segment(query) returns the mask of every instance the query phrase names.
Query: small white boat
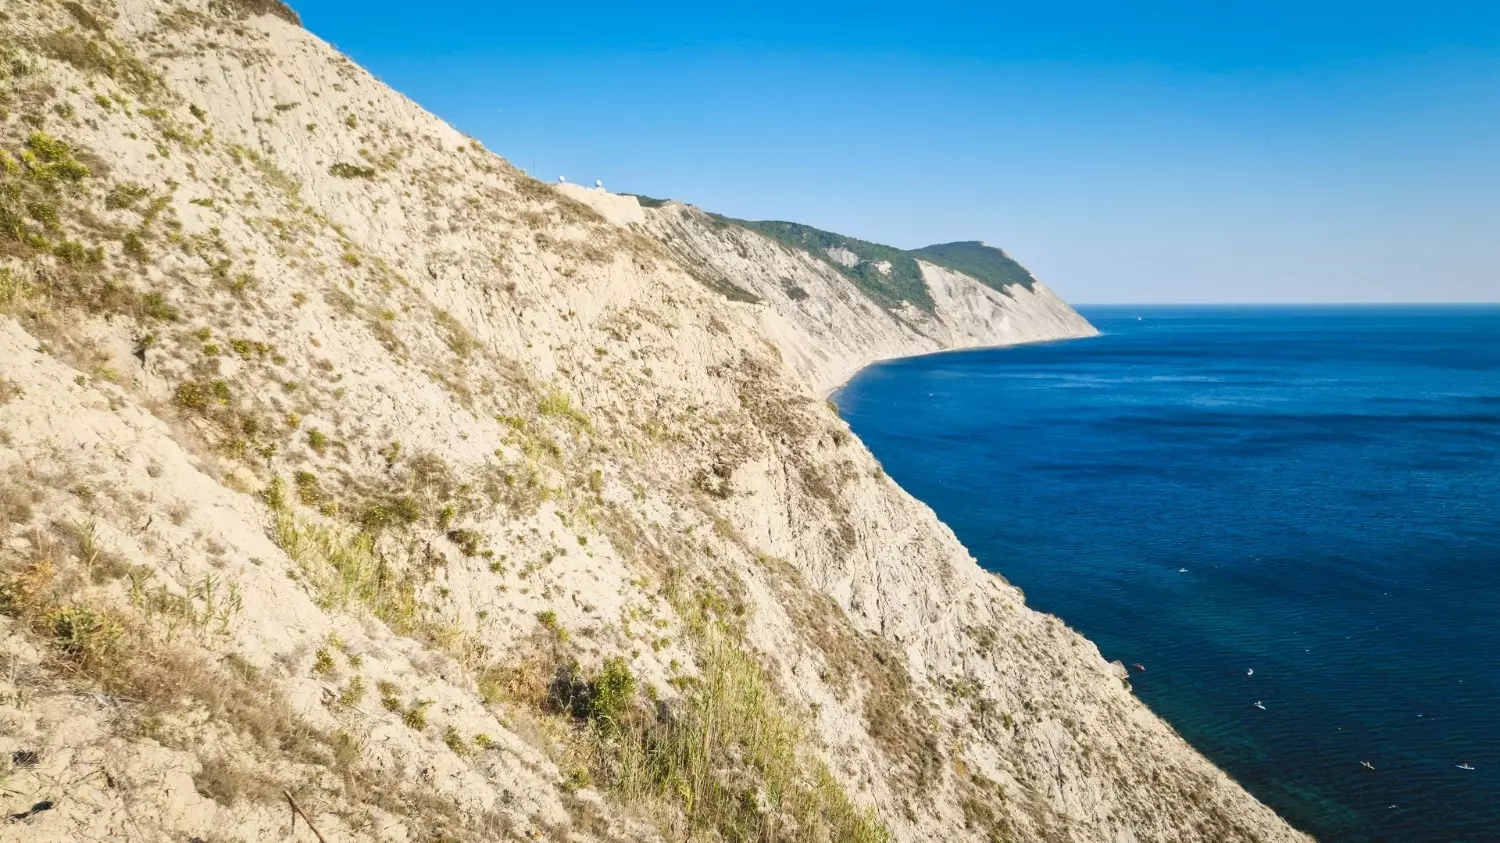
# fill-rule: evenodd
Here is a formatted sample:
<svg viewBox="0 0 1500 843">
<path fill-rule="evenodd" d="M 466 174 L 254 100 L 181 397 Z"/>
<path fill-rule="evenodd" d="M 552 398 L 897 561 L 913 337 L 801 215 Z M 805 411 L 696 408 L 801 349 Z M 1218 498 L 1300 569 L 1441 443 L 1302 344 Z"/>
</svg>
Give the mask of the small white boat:
<svg viewBox="0 0 1500 843">
<path fill-rule="evenodd" d="M 1466 762 L 1455 766 L 1459 769 L 1471 771 L 1477 769 Z"/>
<path fill-rule="evenodd" d="M 1253 676 L 1254 672 L 1253 668 L 1249 669 L 1247 669 L 1247 676 Z"/>
<path fill-rule="evenodd" d="M 1180 573 L 1184 573 L 1188 571 L 1189 570 L 1184 567 L 1183 568 L 1179 568 L 1178 571 Z"/>
<path fill-rule="evenodd" d="M 1253 706 L 1261 710 L 1266 710 L 1266 708 L 1261 701 L 1257 701 L 1256 701 Z"/>
<path fill-rule="evenodd" d="M 1371 762 L 1367 761 L 1361 761 L 1361 766 L 1367 769 L 1371 770 L 1375 770 L 1375 768 Z"/>
</svg>

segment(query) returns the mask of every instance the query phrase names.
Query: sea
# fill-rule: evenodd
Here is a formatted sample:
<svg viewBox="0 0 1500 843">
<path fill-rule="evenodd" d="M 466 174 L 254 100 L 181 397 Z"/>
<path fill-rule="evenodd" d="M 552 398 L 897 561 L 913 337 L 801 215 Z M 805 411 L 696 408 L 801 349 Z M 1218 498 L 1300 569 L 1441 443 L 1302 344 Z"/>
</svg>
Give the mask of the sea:
<svg viewBox="0 0 1500 843">
<path fill-rule="evenodd" d="M 1500 840 L 1500 306 L 1447 307 L 1080 307 L 1102 334 L 1095 338 L 900 359 L 867 367 L 834 397 L 840 411 L 895 481 L 932 507 L 981 562 L 1024 590 L 1029 606 L 1058 616 L 1097 643 L 1106 658 L 1129 663 L 1135 693 L 1194 746 L 1295 826 L 1328 843 L 1446 843 Z"/>
</svg>

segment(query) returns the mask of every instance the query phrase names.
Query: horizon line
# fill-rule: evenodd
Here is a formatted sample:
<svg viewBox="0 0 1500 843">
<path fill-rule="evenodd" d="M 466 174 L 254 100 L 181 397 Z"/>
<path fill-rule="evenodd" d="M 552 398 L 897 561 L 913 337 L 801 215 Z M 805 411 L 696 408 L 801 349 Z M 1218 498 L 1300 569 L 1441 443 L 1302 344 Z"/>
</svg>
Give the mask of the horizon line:
<svg viewBox="0 0 1500 843">
<path fill-rule="evenodd" d="M 1307 302 L 1243 301 L 1229 302 L 1069 302 L 1072 307 L 1224 307 L 1455 307 L 1500 307 L 1500 300 L 1488 301 L 1446 302 L 1405 301 Z"/>
</svg>

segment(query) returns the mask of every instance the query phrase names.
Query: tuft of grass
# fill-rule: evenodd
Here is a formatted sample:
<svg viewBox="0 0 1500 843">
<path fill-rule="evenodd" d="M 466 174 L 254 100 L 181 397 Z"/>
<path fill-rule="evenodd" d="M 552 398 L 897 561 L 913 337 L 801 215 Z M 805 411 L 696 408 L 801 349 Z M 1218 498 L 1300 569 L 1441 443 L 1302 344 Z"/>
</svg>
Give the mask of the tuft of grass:
<svg viewBox="0 0 1500 843">
<path fill-rule="evenodd" d="M 355 604 L 364 605 L 396 631 L 409 634 L 420 629 L 420 612 L 415 585 L 410 576 L 400 575 L 375 553 L 373 537 L 368 533 L 311 524 L 284 510 L 276 512 L 273 539 L 297 563 L 317 602 L 325 608 L 346 609 Z"/>
<path fill-rule="evenodd" d="M 418 731 L 424 731 L 428 724 L 425 710 L 432 704 L 427 701 L 416 701 L 402 715 L 402 723 L 412 729 Z"/>
<path fill-rule="evenodd" d="M 327 452 L 329 443 L 329 437 L 318 429 L 314 428 L 308 430 L 306 434 L 307 443 L 312 450 L 320 456 L 325 456 Z"/>
<path fill-rule="evenodd" d="M 340 178 L 351 179 L 374 179 L 376 172 L 375 168 L 344 162 L 337 162 L 330 167 L 330 174 Z"/>
<path fill-rule="evenodd" d="M 544 610 L 536 613 L 536 618 L 541 626 L 551 632 L 561 641 L 566 641 L 569 637 L 566 629 L 563 628 L 557 618 L 556 613 L 552 610 Z"/>
<path fill-rule="evenodd" d="M 273 16 L 299 27 L 302 25 L 299 15 L 283 0 L 219 0 L 214 7 L 240 18 L 266 15 Z"/>
<path fill-rule="evenodd" d="M 312 671 L 314 675 L 324 677 L 330 676 L 336 669 L 336 664 L 329 651 L 325 648 L 321 648 L 316 652 Z"/>
<path fill-rule="evenodd" d="M 376 502 L 368 506 L 361 515 L 359 521 L 364 530 L 371 533 L 377 533 L 393 527 L 408 527 L 416 523 L 421 517 L 420 505 L 411 496 L 400 496 Z"/>
<path fill-rule="evenodd" d="M 586 430 L 591 430 L 591 424 L 586 414 L 574 407 L 566 394 L 556 390 L 551 390 L 539 400 L 538 411 L 541 415 L 561 418 L 571 421 Z"/>
<path fill-rule="evenodd" d="M 547 666 L 568 658 L 561 642 L 550 642 L 511 668 L 490 670 L 479 678 L 483 693 L 574 718 L 588 768 L 567 772 L 561 786 L 568 791 L 590 785 L 590 771 L 601 787 L 661 818 L 664 836 L 672 840 L 821 841 L 844 843 L 890 843 L 892 837 L 872 812 L 853 803 L 815 752 L 813 740 L 800 715 L 789 709 L 733 619 L 733 607 L 723 598 L 710 594 L 693 599 L 673 599 L 699 668 L 697 676 L 680 678 L 681 699 L 661 702 L 649 686 L 644 701 L 638 684 L 623 659 L 608 659 L 592 677 L 584 678 L 575 660 L 548 674 Z M 556 629 L 556 616 L 544 611 L 537 618 L 545 628 Z"/>
<path fill-rule="evenodd" d="M 455 726 L 450 725 L 444 730 L 443 739 L 444 743 L 457 755 L 462 756 L 466 756 L 470 753 L 471 749 Z"/>
<path fill-rule="evenodd" d="M 346 707 L 352 707 L 357 705 L 364 699 L 366 688 L 363 678 L 356 674 L 350 680 L 348 684 L 339 696 L 339 703 Z"/>
<path fill-rule="evenodd" d="M 7 404 L 21 397 L 25 394 L 23 389 L 13 381 L 0 376 L 0 406 Z"/>
</svg>

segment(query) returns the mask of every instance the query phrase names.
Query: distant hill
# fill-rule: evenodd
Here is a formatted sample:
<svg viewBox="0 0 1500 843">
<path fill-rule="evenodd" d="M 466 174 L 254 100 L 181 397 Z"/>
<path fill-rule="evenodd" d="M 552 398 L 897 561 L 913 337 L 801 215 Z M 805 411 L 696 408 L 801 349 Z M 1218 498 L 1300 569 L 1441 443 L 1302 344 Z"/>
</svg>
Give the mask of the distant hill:
<svg viewBox="0 0 1500 843">
<path fill-rule="evenodd" d="M 1020 286 L 1031 291 L 1036 281 L 1030 272 L 1000 249 L 988 246 L 979 241 L 963 241 L 933 245 L 913 250 L 903 250 L 842 235 L 801 224 L 782 221 L 752 221 L 718 217 L 725 222 L 743 226 L 794 248 L 804 250 L 826 262 L 848 277 L 871 298 L 888 307 L 898 307 L 904 300 L 930 314 L 936 306 L 917 265 L 918 259 L 966 274 L 1001 293 L 1009 286 Z"/>
<path fill-rule="evenodd" d="M 907 253 L 921 259 L 965 274 L 998 291 L 1003 291 L 1006 286 L 1019 285 L 1031 291 L 1036 280 L 1026 268 L 1011 258 L 1001 249 L 988 246 L 979 241 L 961 241 L 933 245 L 914 250 Z"/>
<path fill-rule="evenodd" d="M 781 221 L 726 220 L 750 229 L 794 248 L 802 249 L 827 262 L 849 278 L 872 299 L 888 307 L 898 307 L 904 300 L 928 313 L 934 312 L 935 304 L 914 258 L 902 250 L 826 231 L 800 224 Z"/>
</svg>

